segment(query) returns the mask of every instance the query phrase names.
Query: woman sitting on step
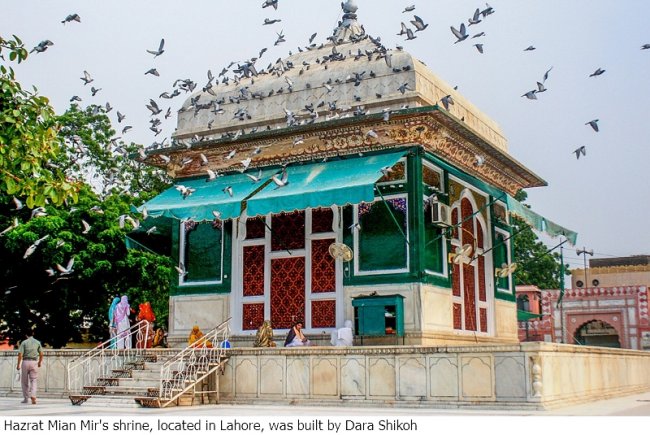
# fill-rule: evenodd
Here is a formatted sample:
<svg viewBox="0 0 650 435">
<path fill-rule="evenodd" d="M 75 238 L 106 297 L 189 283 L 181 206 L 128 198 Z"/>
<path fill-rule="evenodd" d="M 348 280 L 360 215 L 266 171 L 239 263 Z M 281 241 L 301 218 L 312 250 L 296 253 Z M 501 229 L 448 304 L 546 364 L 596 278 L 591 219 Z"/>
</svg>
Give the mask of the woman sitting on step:
<svg viewBox="0 0 650 435">
<path fill-rule="evenodd" d="M 297 321 L 294 325 L 289 331 L 286 338 L 284 345 L 287 347 L 311 346 L 311 342 L 306 338 L 302 332 L 303 325 L 303 321 Z"/>
<path fill-rule="evenodd" d="M 189 336 L 188 341 L 189 346 L 194 347 L 202 347 L 211 348 L 213 347 L 212 343 L 204 338 L 204 334 L 200 329 L 198 325 L 195 325 L 192 330 Z"/>
</svg>

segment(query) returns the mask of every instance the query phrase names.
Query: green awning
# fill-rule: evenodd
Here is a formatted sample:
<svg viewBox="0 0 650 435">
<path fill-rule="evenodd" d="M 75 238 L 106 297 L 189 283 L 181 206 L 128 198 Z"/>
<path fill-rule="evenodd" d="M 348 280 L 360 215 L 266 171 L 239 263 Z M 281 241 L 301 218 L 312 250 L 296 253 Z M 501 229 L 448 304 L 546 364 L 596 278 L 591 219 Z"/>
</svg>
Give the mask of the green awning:
<svg viewBox="0 0 650 435">
<path fill-rule="evenodd" d="M 146 207 L 148 214 L 152 217 L 167 217 L 181 220 L 190 219 L 198 222 L 215 220 L 215 216 L 212 211 L 220 212 L 220 219 L 226 220 L 239 217 L 241 213 L 241 203 L 256 190 L 260 188 L 263 182 L 278 171 L 265 170 L 261 181 L 254 184 L 248 176 L 239 173 L 223 176 L 211 181 L 206 182 L 207 178 L 179 181 L 175 185 L 138 208 Z M 195 190 L 192 194 L 184 198 L 176 187 L 181 185 Z M 231 188 L 232 196 L 228 193 L 227 188 Z M 259 174 L 254 171 L 250 171 L 254 176 Z"/>
<path fill-rule="evenodd" d="M 287 167 L 288 184 L 280 188 L 274 183 L 270 184 L 247 201 L 247 216 L 265 215 L 271 213 L 288 212 L 310 208 L 327 207 L 334 205 L 357 204 L 363 202 L 372 202 L 374 198 L 374 185 L 383 176 L 381 169 L 385 167 L 392 167 L 404 156 L 405 151 L 391 153 L 295 166 Z"/>
<path fill-rule="evenodd" d="M 517 321 L 521 322 L 528 321 L 533 319 L 542 318 L 544 314 L 535 314 L 530 312 L 519 310 L 517 310 Z"/>
<path fill-rule="evenodd" d="M 561 226 L 535 212 L 510 196 L 507 196 L 506 200 L 509 213 L 510 213 L 522 219 L 535 230 L 543 232 L 552 237 L 562 236 L 566 237 L 571 244 L 576 245 L 578 233 L 576 232 Z"/>
</svg>

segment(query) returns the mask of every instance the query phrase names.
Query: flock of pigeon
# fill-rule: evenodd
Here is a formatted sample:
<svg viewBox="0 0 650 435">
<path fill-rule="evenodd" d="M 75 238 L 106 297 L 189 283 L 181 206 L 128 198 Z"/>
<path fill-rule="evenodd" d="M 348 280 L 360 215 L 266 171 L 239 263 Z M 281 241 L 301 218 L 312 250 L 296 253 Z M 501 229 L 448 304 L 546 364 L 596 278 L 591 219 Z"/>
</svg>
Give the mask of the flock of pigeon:
<svg viewBox="0 0 650 435">
<path fill-rule="evenodd" d="M 256 65 L 268 48 L 262 48 L 257 56 L 247 60 L 231 62 L 216 75 L 207 70 L 207 82 L 202 88 L 203 92 L 216 97 L 213 101 L 201 103 L 201 95 L 191 98 L 189 105 L 181 109 L 179 113 L 193 111 L 195 116 L 202 110 L 209 110 L 217 116 L 225 112 L 222 106 L 229 104 L 239 105 L 243 101 L 267 98 L 274 93 L 292 92 L 294 84 L 285 73 L 295 68 L 301 67 L 301 73 L 313 66 L 308 64 L 294 65 L 279 59 L 262 70 Z M 327 38 L 333 43 L 331 54 L 315 61 L 326 70 L 329 63 L 344 60 L 351 57 L 355 59 L 382 60 L 396 73 L 404 70 L 398 66 L 392 66 L 392 52 L 381 43 L 381 38 L 374 38 L 364 33 L 355 42 L 369 40 L 375 48 L 371 50 L 343 53 L 339 52 L 334 37 Z M 287 127 L 312 123 L 319 119 L 319 111 L 328 111 L 327 120 L 341 117 L 366 115 L 367 111 L 362 107 L 340 107 L 336 101 L 322 101 L 317 104 L 305 105 L 304 115 L 285 108 Z M 246 86 L 240 86 L 240 96 L 217 99 L 218 95 L 214 88 L 220 85 L 239 84 L 246 79 L 253 83 L 256 78 L 265 74 L 284 76 L 286 85 L 265 95 L 249 92 Z M 449 26 L 456 43 L 486 36 L 484 31 L 470 36 L 468 29 L 479 24 L 496 12 L 487 2 L 485 8 L 477 8 L 471 16 L 457 28 Z M 171 106 L 165 109 L 152 97 L 146 106 L 151 113 L 150 129 L 157 137 L 161 132 L 161 115 L 166 119 L 172 116 Z M 171 89 L 160 94 L 158 101 L 170 100 L 181 95 L 194 92 L 199 85 L 191 79 L 176 79 Z M 414 15 L 412 20 L 406 20 L 412 27 L 402 21 L 398 35 L 412 41 L 430 26 L 420 16 Z M 375 73 L 363 71 L 322 84 L 329 95 L 335 83 L 349 82 L 357 86 Z M 195 136 L 190 140 L 166 142 L 166 138 L 159 142 L 154 142 L 148 149 L 154 150 L 171 146 L 185 146 L 189 148 L 207 138 Z M 241 161 L 241 172 L 246 174 L 254 184 L 261 181 L 262 173 L 254 174 L 247 173 L 252 157 L 261 152 L 260 147 Z M 527 99 L 534 100 L 547 89 L 545 85 L 551 71 L 551 67 L 534 89 L 523 94 Z M 289 184 L 286 166 L 278 173 L 270 178 L 278 189 Z M 144 50 L 155 58 L 165 54 L 165 39 L 161 39 L 156 48 Z M 234 119 L 242 121 L 252 119 L 246 107 L 240 107 L 234 114 Z M 309 37 L 308 46 L 297 48 L 301 52 L 324 47 L 313 42 L 318 34 L 314 33 Z M 42 53 L 54 45 L 51 40 L 43 40 L 31 52 Z M 120 227 L 128 221 L 133 228 L 139 227 L 139 221 L 130 216 L 120 216 Z M 239 130 L 221 135 L 223 139 L 235 140 L 247 132 Z M 440 99 L 440 103 L 447 111 L 454 103 L 452 96 L 447 95 Z M 177 189 L 184 200 L 195 190 L 178 184 Z M 62 21 L 63 25 L 73 22 L 82 23 L 79 14 L 70 14 Z M 278 10 L 279 0 L 264 0 L 262 7 Z M 95 82 L 89 71 L 84 71 L 81 80 L 85 86 Z M 71 274 L 74 259 L 65 267 L 57 265 L 57 270 L 62 274 Z M 25 254 L 25 258 L 30 256 L 47 236 L 34 242 Z M 95 110 L 109 113 L 114 109 L 107 103 L 102 106 L 94 106 Z M 273 44 L 277 46 L 287 41 L 281 30 Z M 220 175 L 206 168 L 207 182 L 214 180 Z M 261 25 L 265 26 L 280 23 L 281 19 L 266 18 Z M 147 76 L 161 77 L 156 67 L 143 72 Z M 121 137 L 112 138 L 113 152 L 123 152 L 117 142 Z M 599 132 L 598 119 L 586 122 L 595 132 Z M 586 155 L 586 147 L 582 146 L 574 151 L 577 158 Z M 413 89 L 404 82 L 397 90 L 403 94 Z M 222 157 L 228 161 L 235 157 L 237 151 L 233 150 Z M 417 6 L 411 5 L 402 10 L 405 14 L 415 12 Z M 484 43 L 474 43 L 478 53 L 484 54 Z M 118 125 L 126 119 L 125 115 L 116 110 Z M 120 131 L 123 136 L 134 127 L 125 124 Z M 484 164 L 483 156 L 476 156 L 475 167 Z M 597 77 L 606 72 L 599 67 L 590 77 Z M 158 152 L 158 157 L 168 164 L 171 158 Z M 91 96 L 95 96 L 102 90 L 91 85 Z M 209 162 L 205 155 L 201 154 L 201 166 L 207 166 Z M 390 120 L 390 110 L 383 109 L 384 121 Z M 223 193 L 233 197 L 232 187 L 225 187 Z M 0 234 L 5 234 L 19 224 L 15 219 L 14 224 Z M 74 95 L 70 102 L 82 102 L 81 97 Z M 90 225 L 83 221 L 84 233 L 90 231 Z M 377 133 L 371 130 L 366 136 L 377 138 Z M 145 149 L 140 149 L 140 158 L 146 158 Z M 650 50 L 650 44 L 644 44 L 641 49 Z M 523 51 L 533 51 L 536 47 L 530 46 Z M 207 131 L 212 128 L 212 120 L 207 124 Z M 184 160 L 182 165 L 189 164 L 191 160 Z M 215 211 L 215 218 L 219 219 L 219 213 Z M 355 96 L 355 101 L 360 102 L 361 98 Z M 248 133 L 256 133 L 257 127 Z M 146 219 L 146 209 L 142 217 Z M 385 167 L 382 172 L 391 170 Z"/>
</svg>

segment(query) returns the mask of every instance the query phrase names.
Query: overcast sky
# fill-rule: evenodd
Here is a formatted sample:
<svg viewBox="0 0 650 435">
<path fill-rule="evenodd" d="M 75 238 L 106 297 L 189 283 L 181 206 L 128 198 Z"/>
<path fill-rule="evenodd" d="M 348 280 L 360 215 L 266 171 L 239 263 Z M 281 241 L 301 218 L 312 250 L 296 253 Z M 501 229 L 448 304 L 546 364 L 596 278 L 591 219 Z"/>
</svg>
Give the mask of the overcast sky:
<svg viewBox="0 0 650 435">
<path fill-rule="evenodd" d="M 639 49 L 650 42 L 650 1 L 644 0 L 491 0 L 495 13 L 468 30 L 471 35 L 485 31 L 483 37 L 456 44 L 450 28 L 468 20 L 476 8 L 485 8 L 485 2 L 471 0 L 357 0 L 359 20 L 370 35 L 379 36 L 389 49 L 398 44 L 428 65 L 431 70 L 454 87 L 500 125 L 509 141 L 509 153 L 547 181 L 550 186 L 528 190 L 530 203 L 535 211 L 579 233 L 578 246 L 594 250 L 597 257 L 650 254 L 650 182 L 648 178 L 650 107 L 650 50 Z M 164 132 L 157 137 L 148 129 L 150 114 L 144 104 L 171 89 L 175 79 L 189 78 L 204 86 L 209 68 L 216 73 L 231 62 L 256 57 L 263 47 L 270 48 L 257 65 L 263 67 L 306 44 L 311 33 L 318 32 L 315 42 L 325 42 L 341 17 L 340 0 L 279 0 L 279 9 L 261 8 L 262 0 L 50 1 L 24 0 L 3 2 L 0 18 L 0 33 L 6 38 L 15 33 L 31 48 L 46 38 L 55 44 L 16 68 L 18 79 L 24 84 L 35 85 L 61 114 L 74 94 L 83 98 L 82 105 L 108 102 L 128 117 L 118 126 L 114 109 L 110 115 L 118 132 L 126 124 L 134 126 L 123 138 L 147 145 L 172 135 L 176 122 L 175 115 L 163 124 Z M 415 13 L 430 25 L 411 42 L 397 36 L 402 21 L 412 20 Z M 547 90 L 534 101 L 520 96 L 533 89 L 550 67 Z M 175 113 L 186 95 L 159 103 L 164 110 L 171 105 Z M 165 53 L 155 59 L 145 51 L 157 49 L 161 38 L 165 39 Z M 568 262 L 575 267 L 582 265 L 574 250 L 564 251 Z M 68 14 L 79 13 L 82 22 L 60 23 Z M 577 161 L 572 151 L 584 145 L 588 154 Z M 80 79 L 86 69 L 95 81 L 86 87 Z M 599 118 L 600 132 L 596 133 L 584 123 Z M 281 30 L 288 41 L 276 47 L 272 45 Z M 280 23 L 263 27 L 264 18 L 281 19 Z M 143 74 L 154 66 L 160 73 L 160 77 Z M 589 77 L 598 67 L 607 70 L 599 77 Z M 411 3 L 417 5 L 414 13 L 401 13 Z M 480 54 L 472 44 L 484 43 L 484 54 Z M 91 98 L 90 86 L 102 89 Z M 532 44 L 536 50 L 523 51 Z"/>
</svg>

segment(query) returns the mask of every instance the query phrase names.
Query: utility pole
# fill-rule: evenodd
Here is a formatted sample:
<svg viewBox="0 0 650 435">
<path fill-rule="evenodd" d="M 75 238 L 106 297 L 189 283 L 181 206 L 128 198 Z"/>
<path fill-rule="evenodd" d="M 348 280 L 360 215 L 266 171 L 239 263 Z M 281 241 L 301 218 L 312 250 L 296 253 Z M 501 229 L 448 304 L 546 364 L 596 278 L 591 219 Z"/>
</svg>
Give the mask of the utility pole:
<svg viewBox="0 0 650 435">
<path fill-rule="evenodd" d="M 560 293 L 557 305 L 558 305 L 560 310 L 561 330 L 561 343 L 565 343 L 564 334 L 564 322 L 563 303 L 563 299 L 565 291 L 565 287 L 564 280 L 565 282 L 564 271 L 563 248 L 563 246 L 560 246 L 560 255 L 561 259 L 560 270 L 560 284 L 559 282 Z"/>
<path fill-rule="evenodd" d="M 587 250 L 583 246 L 583 249 L 577 249 L 576 252 L 578 256 L 583 255 L 584 273 L 584 287 L 587 288 L 588 284 L 587 267 L 586 260 L 586 256 L 587 254 L 591 256 L 595 255 L 594 254 L 593 248 L 592 250 Z"/>
</svg>

